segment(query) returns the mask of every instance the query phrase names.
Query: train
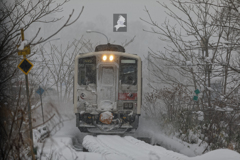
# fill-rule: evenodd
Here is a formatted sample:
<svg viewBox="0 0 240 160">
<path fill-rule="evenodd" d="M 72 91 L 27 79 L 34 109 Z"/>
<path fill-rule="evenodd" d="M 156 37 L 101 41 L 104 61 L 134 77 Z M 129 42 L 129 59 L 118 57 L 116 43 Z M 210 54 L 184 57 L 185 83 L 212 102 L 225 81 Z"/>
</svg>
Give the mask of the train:
<svg viewBox="0 0 240 160">
<path fill-rule="evenodd" d="M 141 114 L 142 96 L 142 62 L 140 57 L 135 54 L 126 53 L 124 47 L 120 45 L 107 43 L 99 45 L 96 47 L 94 52 L 80 54 L 76 56 L 74 64 L 74 91 L 73 96 L 74 108 L 74 112 L 76 116 L 76 127 L 78 127 L 81 132 L 97 134 L 119 134 L 129 132 L 134 132 L 138 128 L 139 122 L 139 118 Z"/>
</svg>

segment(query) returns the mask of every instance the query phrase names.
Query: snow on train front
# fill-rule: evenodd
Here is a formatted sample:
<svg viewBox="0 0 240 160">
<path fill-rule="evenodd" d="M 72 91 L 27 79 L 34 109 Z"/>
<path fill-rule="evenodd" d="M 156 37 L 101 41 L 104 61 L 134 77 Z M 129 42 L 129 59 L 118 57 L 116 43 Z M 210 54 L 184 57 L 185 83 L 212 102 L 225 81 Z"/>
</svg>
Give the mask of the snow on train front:
<svg viewBox="0 0 240 160">
<path fill-rule="evenodd" d="M 110 44 L 96 46 L 95 52 L 86 53 L 76 56 L 75 61 L 74 93 L 74 110 L 76 117 L 76 126 L 83 132 L 114 134 L 118 134 L 137 130 L 141 108 L 142 88 L 142 66 L 141 58 L 138 56 L 133 54 L 125 53 L 125 50 L 122 46 Z"/>
</svg>

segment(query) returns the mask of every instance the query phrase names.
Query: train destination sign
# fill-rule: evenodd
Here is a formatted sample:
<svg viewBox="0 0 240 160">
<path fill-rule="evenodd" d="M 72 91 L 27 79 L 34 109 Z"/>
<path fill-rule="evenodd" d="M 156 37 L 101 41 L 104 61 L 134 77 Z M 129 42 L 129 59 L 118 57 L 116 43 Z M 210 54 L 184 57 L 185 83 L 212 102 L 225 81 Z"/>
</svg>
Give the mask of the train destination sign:
<svg viewBox="0 0 240 160">
<path fill-rule="evenodd" d="M 29 73 L 33 66 L 33 65 L 28 59 L 24 59 L 19 63 L 18 68 L 26 75 Z"/>
<path fill-rule="evenodd" d="M 93 60 L 91 59 L 85 59 L 84 58 L 83 63 L 93 63 Z"/>
<path fill-rule="evenodd" d="M 79 64 L 96 64 L 96 58 L 94 55 L 93 57 L 81 58 L 79 60 Z"/>
</svg>

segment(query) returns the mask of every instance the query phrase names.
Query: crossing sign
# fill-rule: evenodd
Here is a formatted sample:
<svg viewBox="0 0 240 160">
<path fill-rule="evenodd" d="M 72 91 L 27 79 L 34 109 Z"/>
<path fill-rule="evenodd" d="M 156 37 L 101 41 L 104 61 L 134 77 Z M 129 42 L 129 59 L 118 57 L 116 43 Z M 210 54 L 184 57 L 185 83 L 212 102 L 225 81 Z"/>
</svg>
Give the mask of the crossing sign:
<svg viewBox="0 0 240 160">
<path fill-rule="evenodd" d="M 24 59 L 19 63 L 18 68 L 23 72 L 24 72 L 25 75 L 27 75 L 31 69 L 32 69 L 33 65 L 28 59 Z"/>
</svg>

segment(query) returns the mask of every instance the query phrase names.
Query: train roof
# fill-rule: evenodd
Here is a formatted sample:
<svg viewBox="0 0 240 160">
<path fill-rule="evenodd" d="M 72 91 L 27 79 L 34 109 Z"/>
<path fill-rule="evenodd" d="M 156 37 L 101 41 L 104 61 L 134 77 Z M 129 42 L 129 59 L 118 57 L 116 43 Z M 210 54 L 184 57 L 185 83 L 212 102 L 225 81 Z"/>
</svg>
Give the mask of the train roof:
<svg viewBox="0 0 240 160">
<path fill-rule="evenodd" d="M 120 45 L 113 44 L 107 43 L 109 44 L 103 44 L 96 46 L 95 51 L 95 52 L 104 51 L 114 51 L 121 52 L 125 52 L 125 48 L 124 47 Z"/>
</svg>

